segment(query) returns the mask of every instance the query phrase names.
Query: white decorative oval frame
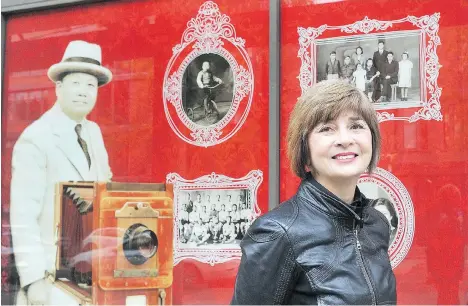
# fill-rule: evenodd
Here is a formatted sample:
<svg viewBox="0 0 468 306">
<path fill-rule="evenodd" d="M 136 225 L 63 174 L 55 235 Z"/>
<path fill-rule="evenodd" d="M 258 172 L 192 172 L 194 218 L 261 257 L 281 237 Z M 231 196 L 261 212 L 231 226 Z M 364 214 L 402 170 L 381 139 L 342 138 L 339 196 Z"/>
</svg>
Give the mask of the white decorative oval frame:
<svg viewBox="0 0 468 306">
<path fill-rule="evenodd" d="M 406 256 L 410 249 L 413 241 L 415 224 L 413 203 L 407 190 L 398 178 L 389 172 L 381 168 L 376 168 L 371 175 L 365 174 L 360 177 L 358 183 L 372 183 L 383 189 L 388 195 L 398 215 L 398 223 L 397 232 L 394 239 L 389 248 L 388 252 L 391 262 L 392 268 L 397 267 Z"/>
<path fill-rule="evenodd" d="M 245 121 L 251 107 L 254 85 L 254 76 L 251 62 L 245 47 L 245 40 L 237 36 L 234 26 L 230 23 L 230 19 L 226 14 L 221 14 L 217 5 L 211 1 L 207 1 L 200 7 L 197 17 L 193 18 L 187 23 L 187 27 L 182 36 L 181 43 L 173 47 L 173 54 L 167 66 L 164 77 L 163 92 L 163 100 L 166 117 L 171 128 L 182 140 L 194 145 L 204 147 L 214 146 L 227 140 L 239 130 Z M 188 65 L 198 56 L 211 53 L 219 55 L 225 59 L 231 67 L 234 79 L 233 100 L 230 108 L 226 115 L 218 122 L 209 126 L 198 125 L 187 116 L 182 106 L 182 85 L 183 75 Z M 181 64 L 177 63 L 189 50 L 193 50 L 183 59 Z M 239 117 L 234 124 L 230 121 L 239 113 Z M 230 46 L 235 54 L 228 51 L 227 46 Z M 241 59 L 246 68 L 235 59 Z"/>
<path fill-rule="evenodd" d="M 178 173 L 169 173 L 166 178 L 166 183 L 173 184 L 174 196 L 174 265 L 176 265 L 185 259 L 192 259 L 212 265 L 226 262 L 230 260 L 241 258 L 241 252 L 240 247 L 232 248 L 205 248 L 201 247 L 191 248 L 181 248 L 179 238 L 179 224 L 182 204 L 181 192 L 185 191 L 202 190 L 232 190 L 245 189 L 250 192 L 249 203 L 248 203 L 252 210 L 250 216 L 251 222 L 261 214 L 257 199 L 258 188 L 263 180 L 263 174 L 261 170 L 252 170 L 246 176 L 239 178 L 233 178 L 214 173 L 191 180 L 184 179 Z"/>
<path fill-rule="evenodd" d="M 312 27 L 304 28 L 298 26 L 299 44 L 298 56 L 301 60 L 301 65 L 300 72 L 298 77 L 302 93 L 316 82 L 316 78 L 317 66 L 315 62 L 317 54 L 316 49 L 318 41 L 331 39 L 324 39 L 318 38 L 326 31 L 337 31 L 348 34 L 370 34 L 381 35 L 395 24 L 402 23 L 410 23 L 420 35 L 420 95 L 421 101 L 411 106 L 419 108 L 412 115 L 398 117 L 394 113 L 386 111 L 378 111 L 383 110 L 402 108 L 408 108 L 409 106 L 384 104 L 376 106 L 379 122 L 394 120 L 402 120 L 413 122 L 421 119 L 426 120 L 434 120 L 441 121 L 442 119 L 440 100 L 442 89 L 438 87 L 437 82 L 441 66 L 436 52 L 437 46 L 441 45 L 440 39 L 438 35 L 440 13 L 435 13 L 432 15 L 426 15 L 421 17 L 409 16 L 398 20 L 384 21 L 370 19 L 366 16 L 362 21 L 358 21 L 352 24 L 337 26 L 322 25 L 316 28 Z M 335 37 L 332 39 L 344 39 L 349 37 Z M 402 32 L 412 32 L 410 31 L 399 31 Z"/>
</svg>

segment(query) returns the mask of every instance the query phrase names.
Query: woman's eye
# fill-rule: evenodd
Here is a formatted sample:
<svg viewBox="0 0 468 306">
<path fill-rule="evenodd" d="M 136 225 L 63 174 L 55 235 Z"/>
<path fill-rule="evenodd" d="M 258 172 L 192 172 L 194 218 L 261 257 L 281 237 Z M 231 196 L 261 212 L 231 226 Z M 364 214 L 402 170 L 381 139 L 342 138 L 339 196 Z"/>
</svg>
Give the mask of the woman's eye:
<svg viewBox="0 0 468 306">
<path fill-rule="evenodd" d="M 356 123 L 352 125 L 351 124 L 351 129 L 363 129 L 364 127 L 364 125 Z"/>
<path fill-rule="evenodd" d="M 325 127 L 321 127 L 319 130 L 319 132 L 328 132 L 332 130 L 332 128 L 328 126 L 323 126 Z"/>
</svg>

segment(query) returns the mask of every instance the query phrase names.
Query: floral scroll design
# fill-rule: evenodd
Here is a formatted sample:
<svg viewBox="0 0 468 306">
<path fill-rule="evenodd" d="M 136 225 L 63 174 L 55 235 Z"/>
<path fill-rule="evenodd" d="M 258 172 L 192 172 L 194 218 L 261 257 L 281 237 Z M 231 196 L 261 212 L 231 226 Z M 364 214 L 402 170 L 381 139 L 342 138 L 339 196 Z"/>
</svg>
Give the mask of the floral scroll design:
<svg viewBox="0 0 468 306">
<path fill-rule="evenodd" d="M 252 220 L 259 216 L 261 213 L 257 200 L 258 189 L 263 180 L 263 172 L 260 170 L 252 170 L 246 176 L 239 178 L 232 178 L 224 175 L 213 173 L 198 178 L 193 180 L 186 179 L 175 173 L 169 173 L 166 177 L 166 184 L 173 184 L 174 196 L 174 207 L 175 211 L 174 226 L 174 265 L 176 265 L 185 259 L 192 259 L 212 265 L 226 262 L 235 259 L 240 259 L 241 255 L 240 248 L 221 249 L 183 248 L 179 248 L 179 221 L 182 203 L 180 195 L 181 191 L 198 190 L 214 190 L 218 189 L 222 190 L 231 189 L 247 189 L 250 193 L 249 201 L 252 208 L 252 212 L 250 216 Z"/>
<path fill-rule="evenodd" d="M 438 36 L 440 13 L 433 14 L 420 17 L 410 16 L 398 20 L 386 21 L 382 21 L 368 18 L 367 16 L 362 20 L 349 25 L 337 26 L 322 25 L 317 28 L 309 27 L 308 28 L 298 27 L 299 43 L 299 47 L 298 56 L 301 60 L 301 65 L 298 77 L 302 93 L 316 82 L 315 77 L 317 68 L 315 63 L 316 53 L 316 41 L 326 30 L 337 30 L 343 33 L 352 34 L 367 34 L 385 31 L 393 27 L 394 24 L 405 23 L 409 23 L 419 30 L 424 37 L 423 41 L 421 61 L 423 66 L 422 71 L 424 76 L 423 89 L 425 93 L 421 95 L 428 98 L 422 99 L 422 107 L 410 116 L 404 117 L 400 117 L 388 112 L 379 112 L 378 116 L 379 122 L 394 120 L 402 120 L 413 122 L 420 120 L 433 120 L 442 121 L 440 99 L 442 91 L 437 82 L 440 68 L 439 59 L 437 53 L 437 46 L 441 45 L 440 37 Z"/>
<path fill-rule="evenodd" d="M 381 168 L 376 168 L 371 175 L 365 174 L 361 176 L 358 183 L 372 183 L 383 189 L 389 196 L 394 206 L 398 216 L 398 227 L 396 236 L 389 248 L 388 252 L 393 270 L 401 263 L 408 253 L 411 247 L 414 236 L 415 224 L 414 207 L 409 193 L 401 181 L 391 173 Z"/>
<path fill-rule="evenodd" d="M 173 54 L 167 66 L 164 78 L 163 91 L 163 99 L 165 112 L 170 126 L 181 139 L 193 145 L 205 147 L 213 146 L 225 141 L 231 137 L 241 128 L 247 117 L 251 106 L 254 87 L 254 78 L 252 65 L 245 47 L 245 40 L 237 36 L 235 28 L 230 21 L 230 17 L 220 12 L 217 4 L 211 1 L 207 1 L 200 8 L 196 17 L 187 22 L 187 27 L 182 35 L 181 42 L 172 48 Z M 218 54 L 227 60 L 234 76 L 233 101 L 228 113 L 216 124 L 208 126 L 201 126 L 190 120 L 184 111 L 182 103 L 182 80 L 185 69 L 196 57 L 209 53 Z M 193 50 L 185 58 L 178 68 L 174 67 L 178 59 L 186 50 Z M 229 124 L 237 114 L 241 112 L 239 119 L 234 126 Z M 235 59 L 242 58 L 248 67 L 241 66 Z M 169 108 L 174 108 L 178 118 L 172 118 Z M 233 53 L 227 50 L 227 44 L 234 47 Z"/>
</svg>

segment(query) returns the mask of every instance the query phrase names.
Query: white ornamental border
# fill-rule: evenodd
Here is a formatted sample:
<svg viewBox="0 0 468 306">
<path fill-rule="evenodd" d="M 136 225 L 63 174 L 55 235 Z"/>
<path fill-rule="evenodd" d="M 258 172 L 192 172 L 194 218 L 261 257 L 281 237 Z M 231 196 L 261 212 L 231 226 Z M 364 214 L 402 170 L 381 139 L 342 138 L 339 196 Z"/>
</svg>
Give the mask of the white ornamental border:
<svg viewBox="0 0 468 306">
<path fill-rule="evenodd" d="M 370 19 L 366 16 L 363 20 L 351 24 L 340 26 L 336 26 L 322 25 L 317 28 L 309 27 L 308 28 L 298 27 L 299 41 L 299 47 L 298 56 L 301 60 L 301 65 L 300 72 L 298 77 L 302 93 L 315 83 L 316 70 L 315 59 L 315 51 L 316 41 L 320 35 L 327 30 L 339 30 L 344 33 L 351 34 L 366 34 L 377 31 L 384 31 L 390 28 L 395 24 L 408 22 L 415 26 L 423 34 L 421 50 L 422 75 L 426 76 L 422 79 L 424 94 L 420 95 L 425 98 L 422 102 L 422 107 L 409 117 L 398 117 L 389 112 L 378 112 L 378 118 L 379 122 L 394 120 L 405 120 L 410 122 L 414 122 L 421 119 L 426 120 L 432 120 L 442 121 L 440 99 L 442 91 L 437 82 L 441 66 L 436 52 L 437 46 L 442 45 L 438 35 L 439 25 L 440 13 L 433 14 L 420 17 L 410 16 L 401 19 L 389 21 L 383 21 L 374 19 Z"/>
<path fill-rule="evenodd" d="M 397 232 L 393 241 L 389 248 L 388 253 L 391 261 L 392 269 L 396 268 L 401 263 L 408 253 L 411 247 L 414 236 L 415 221 L 413 204 L 409 193 L 400 180 L 391 173 L 381 168 L 376 168 L 371 175 L 365 174 L 360 178 L 358 183 L 372 183 L 376 184 L 384 190 L 390 197 L 398 216 L 398 223 Z"/>
<path fill-rule="evenodd" d="M 258 217 L 261 213 L 257 200 L 257 195 L 258 189 L 263 179 L 263 172 L 260 170 L 252 170 L 246 176 L 239 178 L 232 178 L 224 175 L 213 173 L 198 178 L 193 180 L 184 179 L 178 173 L 169 173 L 166 178 L 166 183 L 173 184 L 174 196 L 174 239 L 174 266 L 186 259 L 192 259 L 213 265 L 241 258 L 241 252 L 240 247 L 235 248 L 213 249 L 203 249 L 203 247 L 191 248 L 179 248 L 179 219 L 182 201 L 179 197 L 181 191 L 198 190 L 211 190 L 242 189 L 246 189 L 250 191 L 250 195 L 249 199 L 252 210 L 251 219 L 253 220 Z"/>
<path fill-rule="evenodd" d="M 163 90 L 163 101 L 166 117 L 171 128 L 182 140 L 194 145 L 204 147 L 214 146 L 227 140 L 235 134 L 245 122 L 251 106 L 254 87 L 254 76 L 251 62 L 245 47 L 245 40 L 237 36 L 234 26 L 230 23 L 230 19 L 226 14 L 221 14 L 217 5 L 211 1 L 206 1 L 200 8 L 196 17 L 187 22 L 187 27 L 182 36 L 181 43 L 173 47 L 173 54 L 167 66 L 164 77 Z M 227 60 L 231 67 L 234 78 L 233 99 L 231 107 L 227 114 L 220 121 L 213 125 L 207 126 L 198 125 L 190 120 L 183 110 L 182 99 L 182 80 L 185 69 L 196 57 L 209 53 L 220 55 Z M 235 57 L 224 48 L 225 42 L 232 44 L 242 57 L 247 65 L 247 69 L 236 62 Z M 248 97 L 244 111 L 232 130 L 223 130 L 235 116 L 241 104 L 246 97 Z M 183 133 L 171 116 L 168 107 L 174 107 L 178 116 L 183 125 L 190 130 L 189 136 Z M 183 51 L 188 48 L 194 49 L 184 60 L 178 69 L 172 74 L 173 65 Z"/>
</svg>

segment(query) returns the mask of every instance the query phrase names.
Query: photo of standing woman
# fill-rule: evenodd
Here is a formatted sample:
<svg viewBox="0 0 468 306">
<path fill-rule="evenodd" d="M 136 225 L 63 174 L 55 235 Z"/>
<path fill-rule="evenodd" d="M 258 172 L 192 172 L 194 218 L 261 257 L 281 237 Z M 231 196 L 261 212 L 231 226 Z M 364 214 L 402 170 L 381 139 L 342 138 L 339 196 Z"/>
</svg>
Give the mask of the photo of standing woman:
<svg viewBox="0 0 468 306">
<path fill-rule="evenodd" d="M 408 101 L 408 90 L 411 86 L 411 74 L 413 66 L 413 64 L 409 59 L 409 55 L 407 52 L 403 52 L 405 53 L 402 53 L 402 59 L 399 63 L 398 84 L 398 85 L 401 89 L 401 101 Z"/>
</svg>

